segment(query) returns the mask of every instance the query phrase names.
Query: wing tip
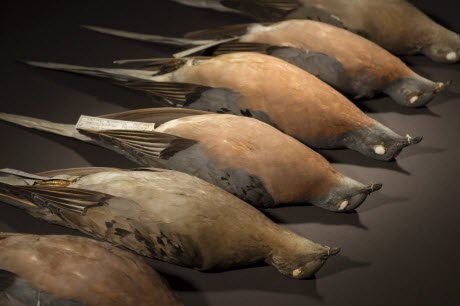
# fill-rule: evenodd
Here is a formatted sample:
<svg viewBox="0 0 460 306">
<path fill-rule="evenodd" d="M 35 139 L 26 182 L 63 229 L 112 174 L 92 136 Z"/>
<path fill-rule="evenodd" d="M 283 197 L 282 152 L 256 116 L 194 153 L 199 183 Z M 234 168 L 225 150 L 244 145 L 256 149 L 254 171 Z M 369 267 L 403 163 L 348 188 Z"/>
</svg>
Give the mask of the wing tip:
<svg viewBox="0 0 460 306">
<path fill-rule="evenodd" d="M 83 24 L 82 24 L 79 26 L 85 29 L 97 32 L 106 34 L 107 33 L 112 34 L 110 33 L 114 30 L 112 29 L 98 26 Z"/>
<path fill-rule="evenodd" d="M 52 69 L 57 69 L 61 64 L 49 62 L 36 61 L 25 59 L 16 59 L 16 61 L 29 66 L 36 67 Z"/>
</svg>

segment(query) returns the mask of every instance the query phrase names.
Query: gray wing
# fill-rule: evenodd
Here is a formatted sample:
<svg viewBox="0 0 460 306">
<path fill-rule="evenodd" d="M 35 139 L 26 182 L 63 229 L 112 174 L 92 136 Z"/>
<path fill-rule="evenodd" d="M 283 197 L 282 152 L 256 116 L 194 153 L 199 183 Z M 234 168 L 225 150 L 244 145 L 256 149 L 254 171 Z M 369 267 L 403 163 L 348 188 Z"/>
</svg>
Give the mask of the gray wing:
<svg viewBox="0 0 460 306">
<path fill-rule="evenodd" d="M 176 234 L 170 232 L 167 225 L 162 224 L 161 220 L 155 220 L 145 217 L 141 206 L 136 202 L 127 198 L 118 197 L 91 190 L 77 188 L 59 187 L 42 185 L 26 186 L 16 186 L 0 183 L 0 195 L 7 195 L 20 201 L 27 201 L 32 204 L 25 210 L 36 218 L 78 230 L 95 238 L 107 241 L 111 243 L 131 250 L 139 254 L 182 265 L 193 265 L 198 258 L 194 256 L 199 254 L 193 249 L 193 242 L 184 240 Z"/>
<path fill-rule="evenodd" d="M 211 89 L 210 87 L 186 83 L 166 82 L 144 81 L 130 81 L 126 82 L 121 82 L 116 84 L 133 90 L 142 92 L 155 98 L 159 98 L 166 106 L 182 107 L 192 103 L 199 98 L 204 91 Z"/>
<path fill-rule="evenodd" d="M 267 54 L 267 50 L 271 47 L 267 44 L 246 42 L 231 41 L 229 42 L 225 42 L 208 47 L 204 46 L 203 48 L 193 48 L 189 50 L 191 51 L 186 50 L 180 53 L 189 56 L 204 56 L 208 57 L 215 56 L 232 53 L 241 52 L 254 52 L 258 53 Z"/>
<path fill-rule="evenodd" d="M 170 105 L 177 107 L 184 107 L 218 113 L 230 113 L 240 115 L 242 111 L 237 105 L 237 101 L 240 96 L 238 93 L 232 90 L 223 88 L 215 88 L 192 84 L 183 83 L 161 82 L 138 81 L 123 83 L 122 85 L 131 89 L 142 91 L 147 93 L 152 96 L 159 97 L 165 101 Z"/>
<path fill-rule="evenodd" d="M 44 180 L 36 180 L 34 185 L 13 185 L 0 182 L 0 201 L 5 197 L 9 199 L 6 203 L 23 209 L 36 218 L 78 230 L 95 238 L 106 241 L 133 251 L 143 256 L 147 256 L 168 262 L 195 268 L 201 268 L 203 263 L 200 249 L 193 237 L 183 233 L 174 226 L 175 222 L 182 227 L 183 220 L 175 220 L 176 214 L 165 214 L 162 208 L 162 214 L 157 213 L 157 208 L 170 205 L 173 200 L 170 196 L 162 197 L 157 192 L 153 192 L 146 202 L 140 203 L 130 198 L 128 193 L 137 190 L 136 186 L 126 185 L 126 190 L 121 190 L 122 197 L 115 196 L 101 191 L 105 190 L 103 185 L 91 185 L 99 191 L 82 188 L 67 187 L 78 182 L 79 178 L 75 178 L 71 181 L 52 178 Z M 167 170 L 150 168 L 139 170 L 159 172 Z M 11 236 L 11 234 L 0 234 L 0 239 Z M 140 182 L 146 192 L 151 188 Z M 126 184 L 135 184 L 132 180 Z M 123 184 L 116 188 L 124 188 Z"/>
<path fill-rule="evenodd" d="M 273 56 L 284 60 L 300 68 L 309 72 L 338 90 L 346 93 L 350 92 L 351 88 L 350 80 L 341 62 L 340 62 L 335 58 L 326 54 L 297 48 L 283 47 L 273 47 L 267 50 L 268 53 Z"/>
<path fill-rule="evenodd" d="M 177 107 L 185 107 L 197 110 L 202 110 L 217 113 L 238 115 L 255 118 L 276 127 L 268 115 L 260 111 L 240 107 L 238 102 L 243 97 L 239 93 L 230 89 L 222 88 L 214 88 L 196 85 L 180 83 L 146 82 L 134 82 L 126 83 L 125 86 L 133 86 L 140 90 L 147 91 L 153 95 L 162 95 L 168 98 L 168 102 Z"/>
<path fill-rule="evenodd" d="M 81 133 L 86 135 L 94 140 L 98 143 L 128 157 L 132 160 L 144 166 L 150 166 L 158 164 L 159 161 L 168 159 L 177 153 L 188 148 L 197 143 L 197 141 L 163 133 L 146 131 L 109 130 L 105 131 L 97 131 L 78 129 Z"/>
<path fill-rule="evenodd" d="M 62 210 L 71 211 L 83 215 L 85 214 L 87 209 L 93 207 L 103 205 L 111 196 L 106 194 L 79 189 L 64 187 L 57 187 L 51 185 L 57 183 L 57 180 L 43 181 L 43 184 L 49 184 L 52 186 L 43 186 L 38 185 L 28 186 L 15 186 L 3 183 L 0 182 L 0 193 L 16 198 L 27 201 L 41 207 L 48 209 L 54 213 L 58 213 Z"/>
</svg>

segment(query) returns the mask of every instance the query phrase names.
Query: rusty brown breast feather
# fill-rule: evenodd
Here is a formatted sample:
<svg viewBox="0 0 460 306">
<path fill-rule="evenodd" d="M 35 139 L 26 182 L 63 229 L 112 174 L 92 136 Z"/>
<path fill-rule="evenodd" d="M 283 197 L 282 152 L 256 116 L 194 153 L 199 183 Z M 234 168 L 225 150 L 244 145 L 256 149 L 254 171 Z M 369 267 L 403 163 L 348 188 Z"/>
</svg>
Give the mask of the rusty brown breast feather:
<svg viewBox="0 0 460 306">
<path fill-rule="evenodd" d="M 319 141 L 336 137 L 361 128 L 371 127 L 377 122 L 367 116 L 345 97 L 334 89 L 309 73 L 282 60 L 270 56 L 253 53 L 234 53 L 220 56 L 205 61 L 197 62 L 193 65 L 186 65 L 170 75 L 171 81 L 191 83 L 214 87 L 229 88 L 242 94 L 239 102 L 241 107 L 245 107 L 266 113 L 278 128 L 288 134 L 302 140 L 308 140 Z"/>
<path fill-rule="evenodd" d="M 238 116 L 213 114 L 204 116 L 192 116 L 178 119 L 164 124 L 158 128 L 163 132 L 199 141 L 208 158 L 212 160 L 220 169 L 247 169 L 252 174 L 260 178 L 277 203 L 289 203 L 305 201 L 310 198 L 317 198 L 326 195 L 334 185 L 338 184 L 343 175 L 338 172 L 320 155 L 293 138 L 283 134 L 273 127 L 254 119 L 240 120 Z M 252 133 L 247 133 L 248 129 Z"/>
<path fill-rule="evenodd" d="M 382 79 L 392 82 L 401 78 L 416 75 L 401 60 L 376 44 L 349 31 L 334 26 L 319 22 L 307 20 L 290 20 L 268 26 L 269 31 L 262 30 L 258 31 L 256 26 L 250 29 L 247 34 L 242 37 L 240 41 L 247 42 L 253 42 L 269 44 L 275 46 L 282 46 L 300 48 L 316 52 L 324 53 L 335 57 L 344 67 L 350 77 L 355 77 L 364 74 L 374 76 L 375 80 Z M 388 84 L 381 84 L 381 89 Z"/>
</svg>

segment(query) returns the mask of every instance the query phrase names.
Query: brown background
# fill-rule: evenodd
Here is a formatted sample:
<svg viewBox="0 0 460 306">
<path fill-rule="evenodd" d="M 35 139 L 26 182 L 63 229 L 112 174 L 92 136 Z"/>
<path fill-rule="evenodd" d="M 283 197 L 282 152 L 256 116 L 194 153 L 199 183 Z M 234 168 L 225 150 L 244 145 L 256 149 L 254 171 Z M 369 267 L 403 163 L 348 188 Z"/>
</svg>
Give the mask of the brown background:
<svg viewBox="0 0 460 306">
<path fill-rule="evenodd" d="M 269 267 L 255 267 L 220 273 L 203 273 L 153 261 L 153 266 L 163 273 L 186 305 L 310 305 L 457 305 L 460 295 L 458 282 L 460 250 L 458 239 L 460 226 L 459 180 L 460 90 L 459 65 L 447 66 L 433 63 L 422 57 L 404 58 L 414 70 L 434 80 L 453 80 L 454 84 L 449 91 L 438 96 L 428 109 L 405 109 L 382 97 L 360 104 L 366 112 L 397 131 L 426 137 L 420 145 L 407 149 L 395 163 L 376 162 L 345 150 L 322 152 L 343 172 L 361 181 L 383 182 L 384 188 L 376 194 L 355 214 L 334 214 L 312 207 L 293 207 L 266 211 L 277 221 L 301 234 L 323 243 L 343 246 L 341 255 L 331 259 L 314 280 L 298 281 L 285 278 Z M 108 37 L 79 28 L 79 24 L 92 24 L 149 33 L 172 35 L 212 26 L 249 21 L 243 17 L 190 8 L 160 0 L 126 1 L 57 1 L 45 0 L 27 3 L 23 1 L 3 2 L 1 10 L 1 42 L 0 57 L 2 72 L 0 87 L 0 111 L 30 115 L 66 123 L 74 123 L 80 114 L 95 115 L 155 105 L 151 99 L 96 80 L 55 72 L 32 69 L 14 60 L 20 58 L 55 61 L 80 64 L 108 66 L 113 59 L 125 58 L 167 56 L 173 49 Z M 97 147 L 64 138 L 0 123 L 0 167 L 18 168 L 31 172 L 51 169 L 92 165 L 126 167 L 135 166 L 120 156 Z M 0 231 L 13 231 L 35 233 L 78 233 L 37 221 L 16 209 L 0 204 Z M 460 33 L 459 6 L 457 1 L 441 0 L 412 1 L 444 24 Z"/>
</svg>

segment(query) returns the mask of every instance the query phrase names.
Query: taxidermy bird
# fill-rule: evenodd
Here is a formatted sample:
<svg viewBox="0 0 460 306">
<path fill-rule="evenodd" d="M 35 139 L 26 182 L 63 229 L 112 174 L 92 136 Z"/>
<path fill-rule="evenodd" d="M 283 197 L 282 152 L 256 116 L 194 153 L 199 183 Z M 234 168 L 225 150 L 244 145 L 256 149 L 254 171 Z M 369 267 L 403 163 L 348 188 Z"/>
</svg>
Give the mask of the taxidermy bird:
<svg viewBox="0 0 460 306">
<path fill-rule="evenodd" d="M 153 166 L 176 170 L 196 176 L 229 192 L 255 206 L 272 207 L 295 203 L 310 203 L 328 210 L 338 212 L 352 211 L 361 205 L 369 194 L 381 188 L 381 184 L 364 185 L 340 173 L 323 157 L 296 140 L 255 119 L 231 115 L 204 113 L 200 111 L 174 108 L 158 108 L 132 111 L 108 115 L 103 118 L 91 117 L 82 117 L 76 125 L 54 123 L 34 118 L 5 114 L 0 114 L 0 119 L 27 127 L 54 133 L 95 144 L 114 151 L 143 166 Z M 141 127 L 141 122 L 150 123 Z"/>
<path fill-rule="evenodd" d="M 46 236 L 23 234 L 14 234 L 0 233 L 0 305 L 5 306 L 151 306 L 159 305 L 166 306 L 176 306 L 183 305 L 176 298 L 163 278 L 157 273 L 138 256 L 105 243 L 81 237 L 63 235 L 59 236 Z M 25 198 L 19 201 L 26 202 Z"/>
<path fill-rule="evenodd" d="M 150 67 L 144 70 L 114 69 L 95 68 L 51 63 L 28 62 L 29 65 L 107 78 L 120 85 L 157 97 L 167 105 L 179 106 L 221 113 L 226 113 L 256 118 L 275 127 L 311 147 L 329 149 L 346 147 L 378 160 L 392 161 L 403 148 L 420 141 L 422 137 L 401 136 L 366 115 L 344 96 L 308 72 L 277 58 L 263 54 L 251 53 L 230 53 L 211 58 L 193 58 L 160 60 Z"/>
<path fill-rule="evenodd" d="M 313 19 L 345 28 L 373 41 L 394 54 L 401 55 L 422 54 L 437 62 L 446 63 L 457 63 L 460 59 L 460 36 L 456 33 L 443 27 L 434 21 L 410 3 L 404 0 L 171 0 L 173 1 L 192 6 L 246 14 L 260 21 L 270 22 L 291 19 Z"/>
<path fill-rule="evenodd" d="M 331 256 L 338 253 L 340 249 L 323 246 L 306 239 L 274 223 L 256 209 L 221 189 L 192 176 L 179 172 L 157 169 L 142 169 L 135 171 L 101 168 L 81 168 L 55 171 L 35 175 L 13 170 L 1 170 L 8 175 L 0 179 L 0 199 L 8 204 L 21 208 L 36 218 L 76 229 L 94 237 L 128 249 L 139 254 L 174 264 L 201 270 L 221 270 L 264 261 L 286 276 L 299 279 L 312 277 Z"/>
<path fill-rule="evenodd" d="M 401 60 L 377 45 L 351 32 L 325 23 L 308 20 L 289 20 L 272 24 L 253 24 L 231 25 L 189 33 L 183 38 L 177 38 L 127 32 L 112 29 L 90 26 L 85 27 L 95 31 L 116 36 L 149 42 L 193 48 L 183 52 L 177 53 L 175 57 L 194 56 L 215 56 L 228 53 L 247 51 L 263 53 L 282 59 L 309 72 L 341 92 L 356 98 L 366 97 L 371 98 L 377 93 L 383 92 L 389 95 L 395 102 L 408 107 L 419 107 L 424 106 L 438 93 L 444 90 L 449 83 L 433 82 L 417 74 L 404 64 Z M 120 63 L 149 61 L 145 60 L 135 60 L 116 61 Z"/>
</svg>

